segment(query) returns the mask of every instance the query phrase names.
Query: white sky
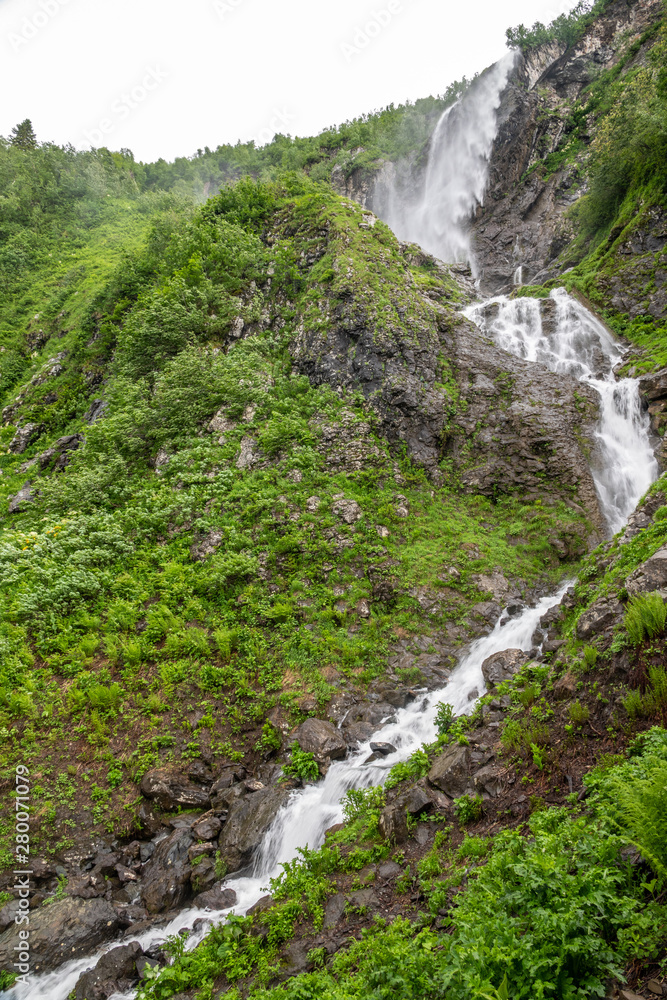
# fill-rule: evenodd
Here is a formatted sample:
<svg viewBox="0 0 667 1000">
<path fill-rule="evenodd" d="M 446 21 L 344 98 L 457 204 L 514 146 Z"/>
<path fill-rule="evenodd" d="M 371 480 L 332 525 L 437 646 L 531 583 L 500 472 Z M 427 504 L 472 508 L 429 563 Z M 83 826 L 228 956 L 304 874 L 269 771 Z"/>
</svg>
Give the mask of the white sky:
<svg viewBox="0 0 667 1000">
<path fill-rule="evenodd" d="M 574 6 L 574 0 L 301 0 L 33 0 L 0 0 L 0 134 L 6 136 L 17 122 L 31 117 L 39 141 L 70 142 L 78 148 L 105 145 L 112 149 L 129 147 L 138 159 L 151 160 L 193 154 L 199 148 L 250 139 L 265 143 L 277 132 L 303 136 L 389 104 L 443 92 L 451 81 L 482 69 L 505 52 L 505 28 L 521 22 L 546 21 Z"/>
</svg>

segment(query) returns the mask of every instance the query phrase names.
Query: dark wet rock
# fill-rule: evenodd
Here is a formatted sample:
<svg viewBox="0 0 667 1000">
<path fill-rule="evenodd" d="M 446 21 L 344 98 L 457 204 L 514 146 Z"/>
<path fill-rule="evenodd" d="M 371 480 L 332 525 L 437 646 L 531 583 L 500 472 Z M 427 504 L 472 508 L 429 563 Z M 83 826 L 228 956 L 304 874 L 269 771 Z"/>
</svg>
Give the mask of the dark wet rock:
<svg viewBox="0 0 667 1000">
<path fill-rule="evenodd" d="M 471 759 L 471 753 L 469 747 L 454 744 L 447 749 L 444 754 L 437 758 L 429 772 L 428 779 L 431 784 L 453 798 L 464 794 L 469 783 Z"/>
<path fill-rule="evenodd" d="M 382 756 L 386 756 L 396 752 L 396 747 L 389 743 L 381 742 L 370 742 L 370 750 Z"/>
<path fill-rule="evenodd" d="M 99 945 L 113 938 L 119 926 L 118 916 L 110 903 L 102 899 L 85 900 L 69 898 L 39 909 L 30 917 L 30 936 L 32 972 L 44 972 L 55 968 L 66 961 L 87 955 Z M 14 946 L 19 942 L 19 926 L 13 925 L 0 936 L 0 968 L 11 969 L 11 964 L 14 960 Z"/>
<path fill-rule="evenodd" d="M 193 906 L 201 908 L 205 908 L 213 910 L 220 910 L 227 909 L 235 905 L 237 901 L 237 896 L 235 891 L 230 888 L 226 888 L 221 881 L 209 890 L 205 892 L 198 894 L 193 901 Z"/>
<path fill-rule="evenodd" d="M 136 962 L 136 971 L 141 981 L 148 979 L 150 977 L 152 970 L 159 968 L 161 964 L 156 960 L 145 955 L 141 955 Z"/>
<path fill-rule="evenodd" d="M 148 921 L 149 917 L 148 911 L 143 907 L 136 904 L 131 904 L 127 905 L 114 905 L 117 915 L 120 928 L 127 928 Z"/>
<path fill-rule="evenodd" d="M 493 654 L 482 663 L 482 671 L 487 687 L 491 691 L 503 682 L 516 674 L 521 668 L 528 658 L 526 653 L 519 649 L 510 649 Z"/>
<path fill-rule="evenodd" d="M 328 757 L 332 759 L 339 759 L 345 757 L 347 750 L 347 745 L 339 730 L 329 722 L 320 719 L 312 718 L 307 720 L 299 726 L 294 734 L 294 739 L 302 749 L 313 754 L 320 759 Z"/>
<path fill-rule="evenodd" d="M 370 740 L 376 728 L 367 722 L 355 722 L 348 725 L 344 726 L 342 731 L 345 739 L 349 746 L 355 747 Z"/>
<path fill-rule="evenodd" d="M 141 947 L 137 941 L 115 948 L 104 954 L 93 969 L 84 973 L 77 982 L 74 993 L 76 1000 L 106 1000 L 114 993 L 127 991 L 138 979 L 137 961 L 142 955 Z"/>
<path fill-rule="evenodd" d="M 643 593 L 658 591 L 662 594 L 663 598 L 667 598 L 667 546 L 664 546 L 642 564 L 627 578 L 626 587 L 629 595 L 633 596 Z"/>
<path fill-rule="evenodd" d="M 263 896 L 251 907 L 247 910 L 247 915 L 254 916 L 263 913 L 272 907 L 274 903 L 274 898 L 268 894 Z"/>
<path fill-rule="evenodd" d="M 190 830 L 181 828 L 176 830 L 158 844 L 154 854 L 146 867 L 141 893 L 142 901 L 150 913 L 156 914 L 181 906 L 191 895 L 190 877 L 192 869 L 189 861 L 188 852 L 194 838 Z"/>
<path fill-rule="evenodd" d="M 154 837 L 163 827 L 164 822 L 154 807 L 148 802 L 143 801 L 139 806 L 137 813 L 137 825 L 142 832 L 144 836 Z M 141 860 L 147 860 L 145 857 Z"/>
<path fill-rule="evenodd" d="M 151 770 L 144 775 L 141 784 L 141 791 L 144 796 L 156 802 L 163 810 L 174 810 L 180 807 L 205 807 L 209 805 L 209 793 L 186 778 L 181 772 L 165 767 Z"/>
<path fill-rule="evenodd" d="M 231 806 L 228 818 L 221 832 L 218 843 L 221 857 L 229 872 L 237 871 L 251 860 L 252 855 L 275 816 L 278 810 L 289 794 L 288 789 L 281 787 L 270 787 L 238 799 Z"/>
<path fill-rule="evenodd" d="M 214 812 L 210 811 L 198 819 L 191 828 L 194 835 L 199 841 L 211 841 L 218 836 L 222 827 L 222 822 Z"/>
<path fill-rule="evenodd" d="M 378 869 L 378 877 L 383 880 L 388 881 L 393 880 L 403 873 L 403 868 L 395 862 L 389 861 L 380 865 Z"/>
<path fill-rule="evenodd" d="M 604 632 L 615 625 L 623 616 L 624 610 L 621 603 L 613 599 L 602 598 L 592 605 L 582 613 L 577 623 L 576 630 L 577 637 L 581 640 L 586 641 Z"/>
</svg>

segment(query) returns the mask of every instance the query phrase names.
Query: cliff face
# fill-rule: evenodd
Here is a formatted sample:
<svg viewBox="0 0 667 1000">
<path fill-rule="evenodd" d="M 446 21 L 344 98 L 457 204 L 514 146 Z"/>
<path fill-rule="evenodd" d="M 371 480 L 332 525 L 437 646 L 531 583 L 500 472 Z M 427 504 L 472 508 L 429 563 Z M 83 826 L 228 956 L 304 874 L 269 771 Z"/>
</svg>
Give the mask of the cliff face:
<svg viewBox="0 0 667 1000">
<path fill-rule="evenodd" d="M 517 267 L 522 267 L 521 283 L 539 283 L 558 274 L 554 262 L 575 236 L 574 226 L 565 213 L 587 190 L 582 163 L 583 153 L 565 157 L 562 164 L 548 171 L 534 169 L 561 146 L 573 127 L 569 114 L 573 103 L 591 82 L 625 58 L 631 46 L 662 16 L 662 0 L 618 0 L 591 27 L 579 43 L 564 52 L 563 47 L 551 42 L 521 58 L 503 95 L 498 114 L 498 130 L 489 167 L 489 180 L 486 197 L 472 224 L 472 246 L 481 271 L 481 291 L 491 294 L 511 288 Z M 654 39 L 648 39 L 623 66 L 623 74 L 644 61 Z M 584 145 L 592 139 L 593 119 L 591 112 L 584 121 L 589 130 L 582 135 Z"/>
</svg>

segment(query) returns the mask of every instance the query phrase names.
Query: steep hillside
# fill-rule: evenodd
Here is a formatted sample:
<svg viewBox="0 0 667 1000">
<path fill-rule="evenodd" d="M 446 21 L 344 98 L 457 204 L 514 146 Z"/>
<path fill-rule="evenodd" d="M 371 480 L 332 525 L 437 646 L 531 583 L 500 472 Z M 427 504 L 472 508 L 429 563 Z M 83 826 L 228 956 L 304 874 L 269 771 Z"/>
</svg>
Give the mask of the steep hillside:
<svg viewBox="0 0 667 1000">
<path fill-rule="evenodd" d="M 648 457 L 628 512 L 663 462 L 667 404 L 664 346 L 664 20 L 657 0 L 601 0 L 547 26 L 508 32 L 521 50 L 500 96 L 485 199 L 469 226 L 479 285 L 462 262 L 448 265 L 398 237 L 369 209 L 421 190 L 438 116 L 455 98 L 488 82 L 454 84 L 443 97 L 372 115 L 314 138 L 221 149 L 173 164 L 137 164 L 128 152 L 80 154 L 50 146 L 0 147 L 0 729 L 5 806 L 0 813 L 0 986 L 9 1000 L 101 1000 L 139 988 L 140 1000 L 423 998 L 583 998 L 667 994 L 665 795 L 667 699 L 667 483 L 662 474 L 614 537 L 599 473 L 601 455 L 619 455 L 605 472 L 633 485 L 632 442 L 602 439 L 634 428 Z M 510 316 L 556 343 L 566 323 L 574 346 L 551 359 L 497 333 Z M 610 369 L 621 354 L 604 327 L 558 289 L 565 286 L 635 344 L 617 369 L 641 376 L 642 414 L 635 382 L 616 383 Z M 23 904 L 13 871 L 29 864 L 30 981 L 15 983 Z M 19 809 L 29 812 L 30 851 L 16 838 Z M 513 294 L 472 308 L 480 290 Z"/>
</svg>

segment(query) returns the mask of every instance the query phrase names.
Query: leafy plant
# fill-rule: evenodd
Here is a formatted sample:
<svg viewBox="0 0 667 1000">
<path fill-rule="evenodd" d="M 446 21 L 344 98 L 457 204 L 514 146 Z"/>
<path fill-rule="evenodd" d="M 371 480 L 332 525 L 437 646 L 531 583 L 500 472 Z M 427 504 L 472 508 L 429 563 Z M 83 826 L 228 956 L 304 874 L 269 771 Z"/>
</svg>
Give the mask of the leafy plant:
<svg viewBox="0 0 667 1000">
<path fill-rule="evenodd" d="M 298 743 L 293 743 L 290 752 L 290 759 L 283 767 L 283 774 L 284 778 L 288 778 L 292 777 L 304 782 L 315 781 L 319 776 L 319 767 L 312 753 L 307 751 L 302 750 Z"/>
</svg>

